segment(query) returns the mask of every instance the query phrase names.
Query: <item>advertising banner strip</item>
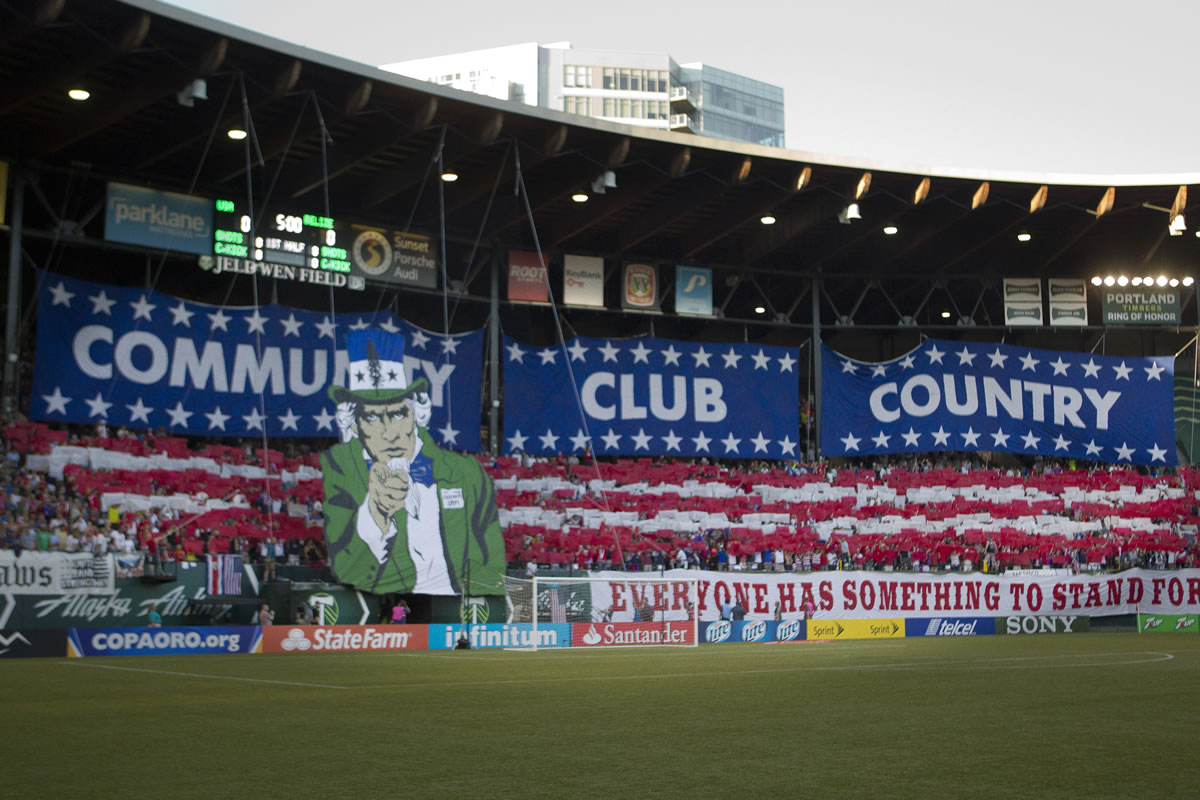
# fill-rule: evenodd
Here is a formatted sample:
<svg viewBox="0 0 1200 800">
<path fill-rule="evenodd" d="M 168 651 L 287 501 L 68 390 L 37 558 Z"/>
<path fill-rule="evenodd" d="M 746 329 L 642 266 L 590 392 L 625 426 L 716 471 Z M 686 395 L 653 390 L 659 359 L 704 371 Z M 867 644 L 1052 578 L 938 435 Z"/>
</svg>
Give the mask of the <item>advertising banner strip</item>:
<svg viewBox="0 0 1200 800">
<path fill-rule="evenodd" d="M 799 385 L 796 375 L 799 349 L 742 343 L 732 344 L 695 343 L 648 337 L 634 340 L 574 338 L 564 354 L 559 346 L 535 348 L 504 337 L 505 453 L 522 452 L 538 454 L 579 453 L 589 447 L 599 455 L 673 455 L 687 457 L 754 458 L 796 458 L 799 438 Z M 572 387 L 565 357 L 569 357 L 577 387 Z M 576 391 L 587 419 L 585 432 Z"/>
<path fill-rule="evenodd" d="M 806 640 L 806 624 L 802 619 L 784 621 L 766 620 L 723 620 L 699 623 L 699 634 L 701 643 L 747 642 L 760 643 L 802 641 Z"/>
<path fill-rule="evenodd" d="M 624 269 L 622 291 L 622 308 L 634 310 L 657 311 L 660 291 L 656 266 L 641 264 L 625 264 Z"/>
<path fill-rule="evenodd" d="M 114 577 L 113 556 L 82 553 L 23 551 L 18 555 L 12 550 L 0 550 L 0 594 L 35 595 L 45 596 L 110 592 L 114 589 Z"/>
<path fill-rule="evenodd" d="M 262 631 L 262 651 L 268 653 L 288 653 L 295 654 L 329 652 L 368 652 L 428 649 L 428 625 L 376 625 L 291 626 L 283 625 L 266 627 Z"/>
<path fill-rule="evenodd" d="M 211 253 L 213 230 L 213 207 L 209 199 L 124 184 L 111 182 L 107 186 L 105 226 L 105 240 L 196 254 Z"/>
<path fill-rule="evenodd" d="M 991 635 L 996 633 L 996 620 L 992 617 L 933 617 L 917 619 L 909 618 L 905 620 L 905 637 L 971 636 L 982 635 Z"/>
<path fill-rule="evenodd" d="M 484 624 L 433 624 L 428 626 L 428 646 L 430 650 L 453 650 L 460 638 L 465 634 L 472 649 L 528 648 L 533 644 L 533 625 L 529 623 L 488 623 Z M 572 642 L 572 626 L 568 623 L 538 623 L 537 630 L 537 645 L 538 649 L 568 647 Z"/>
<path fill-rule="evenodd" d="M 262 652 L 261 629 L 256 626 L 201 626 L 203 627 L 113 628 L 87 629 L 71 628 L 68 637 L 68 657 L 236 653 L 245 654 Z"/>
<path fill-rule="evenodd" d="M 1101 292 L 1103 325 L 1141 324 L 1146 325 L 1181 325 L 1182 294 L 1180 288 L 1144 286 L 1140 288 L 1104 287 Z"/>
<path fill-rule="evenodd" d="M 1081 615 L 1023 615 L 996 618 L 996 634 L 1027 635 L 1055 633 L 1074 633 L 1090 631 L 1090 617 Z"/>
<path fill-rule="evenodd" d="M 567 254 L 564 257 L 564 270 L 563 303 L 569 305 L 592 307 L 604 307 L 604 262 L 602 258 Z"/>
<path fill-rule="evenodd" d="M 808 620 L 807 625 L 807 639 L 812 640 L 882 639 L 905 637 L 905 620 L 900 618 L 884 619 Z"/>
<path fill-rule="evenodd" d="M 666 621 L 645 622 L 613 622 L 573 623 L 572 647 L 606 647 L 660 645 L 682 645 L 695 643 L 695 627 L 693 622 L 687 620 L 679 621 Z"/>
<path fill-rule="evenodd" d="M 1138 631 L 1144 633 L 1197 633 L 1200 629 L 1199 616 L 1195 614 L 1138 614 Z"/>
<path fill-rule="evenodd" d="M 476 452 L 481 446 L 479 416 L 483 354 L 483 331 L 444 335 L 423 330 L 387 312 L 331 315 L 273 305 L 254 307 L 209 306 L 153 291 L 115 287 L 39 272 L 37 344 L 31 416 L 38 420 L 119 425 L 137 429 L 165 429 L 171 433 L 210 436 L 338 437 L 337 410 L 326 392 L 330 385 L 348 386 L 347 331 L 374 328 L 404 335 L 407 344 L 403 362 L 410 381 L 425 376 L 433 408 L 427 427 L 443 446 Z"/>
<path fill-rule="evenodd" d="M 0 630 L 0 658 L 49 657 L 63 657 L 67 655 L 67 629 L 50 630 L 46 629 L 25 629 L 23 630 Z"/>
<path fill-rule="evenodd" d="M 531 251 L 509 250 L 508 284 L 508 299 L 529 302 L 549 302 L 546 265 L 539 258 L 538 253 Z"/>
<path fill-rule="evenodd" d="M 713 314 L 712 285 L 712 269 L 679 265 L 676 268 L 675 295 L 676 300 L 675 307 L 676 313 L 710 316 Z"/>
<path fill-rule="evenodd" d="M 1174 357 L 1133 358 L 1042 350 L 1001 344 L 966 343 L 930 339 L 900 358 L 876 364 L 854 360 L 823 346 L 823 403 L 822 450 L 827 457 L 942 451 L 1010 452 L 1125 463 L 1168 466 L 1177 463 L 1173 407 Z"/>
</svg>

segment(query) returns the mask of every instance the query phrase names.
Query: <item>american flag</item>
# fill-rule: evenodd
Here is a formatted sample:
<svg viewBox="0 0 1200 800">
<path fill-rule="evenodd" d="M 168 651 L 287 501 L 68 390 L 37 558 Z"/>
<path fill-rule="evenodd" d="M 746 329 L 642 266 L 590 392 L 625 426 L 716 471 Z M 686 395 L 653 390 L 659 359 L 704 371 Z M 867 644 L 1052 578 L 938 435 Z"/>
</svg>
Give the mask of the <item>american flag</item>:
<svg viewBox="0 0 1200 800">
<path fill-rule="evenodd" d="M 242 591 L 242 555 L 228 554 L 216 555 L 210 554 L 206 556 L 207 562 L 207 591 L 209 595 L 240 595 Z"/>
<path fill-rule="evenodd" d="M 566 588 L 555 587 L 550 589 L 550 622 L 555 623 L 565 623 L 567 620 L 566 614 L 567 610 L 566 603 Z"/>
</svg>

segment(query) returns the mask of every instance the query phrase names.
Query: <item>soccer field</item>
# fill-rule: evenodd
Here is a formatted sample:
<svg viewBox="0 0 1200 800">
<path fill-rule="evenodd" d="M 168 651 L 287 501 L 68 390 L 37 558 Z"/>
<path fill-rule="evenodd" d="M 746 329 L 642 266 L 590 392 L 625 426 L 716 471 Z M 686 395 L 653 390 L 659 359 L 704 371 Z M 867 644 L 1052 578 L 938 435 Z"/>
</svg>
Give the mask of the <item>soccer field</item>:
<svg viewBox="0 0 1200 800">
<path fill-rule="evenodd" d="M 12 797 L 552 797 L 938 797 L 1177 798 L 1200 794 L 1200 768 L 1191 752 L 1200 690 L 1200 637 L 1106 633 L 1024 637 L 1008 636 L 580 651 L 213 656 L 15 660 L 1 663 L 6 796 Z"/>
</svg>

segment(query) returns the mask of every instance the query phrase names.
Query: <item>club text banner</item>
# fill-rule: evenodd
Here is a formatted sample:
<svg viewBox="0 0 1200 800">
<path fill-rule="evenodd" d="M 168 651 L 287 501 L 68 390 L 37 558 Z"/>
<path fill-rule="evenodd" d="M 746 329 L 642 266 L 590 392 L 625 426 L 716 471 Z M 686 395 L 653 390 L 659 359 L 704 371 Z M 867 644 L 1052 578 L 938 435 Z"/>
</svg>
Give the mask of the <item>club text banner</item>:
<svg viewBox="0 0 1200 800">
<path fill-rule="evenodd" d="M 630 340 L 573 339 L 565 351 L 559 347 L 534 348 L 505 337 L 505 452 L 548 454 L 580 452 L 589 447 L 598 454 L 705 456 L 727 458 L 796 458 L 798 437 L 798 383 L 796 376 L 798 349 L 750 344 L 696 343 L 653 338 Z"/>
<path fill-rule="evenodd" d="M 109 286 L 42 273 L 39 293 L 38 334 L 31 416 L 41 420 L 107 424 L 208 436 L 248 436 L 309 437 L 336 436 L 335 408 L 326 391 L 330 385 L 346 386 L 345 331 L 373 327 L 405 334 L 404 364 L 410 379 L 423 374 L 429 382 L 433 413 L 427 427 L 442 446 L 478 451 L 483 334 L 479 331 L 444 336 L 420 329 L 385 311 L 369 314 L 326 314 L 271 305 L 257 308 L 209 306 L 150 291 Z"/>
<path fill-rule="evenodd" d="M 823 347 L 823 455 L 839 456 L 940 451 L 1015 452 L 1138 464 L 1175 464 L 1173 401 L 1174 357 L 1133 358 L 1021 348 L 1006 345 L 929 340 L 903 357 L 880 363 L 857 362 Z"/>
</svg>

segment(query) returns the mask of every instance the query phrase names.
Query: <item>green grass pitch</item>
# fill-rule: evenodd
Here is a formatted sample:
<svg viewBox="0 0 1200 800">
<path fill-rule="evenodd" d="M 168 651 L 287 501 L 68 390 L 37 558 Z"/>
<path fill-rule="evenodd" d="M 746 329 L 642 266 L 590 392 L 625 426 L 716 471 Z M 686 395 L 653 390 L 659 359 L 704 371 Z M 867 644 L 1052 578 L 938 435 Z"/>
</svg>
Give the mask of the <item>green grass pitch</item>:
<svg viewBox="0 0 1200 800">
<path fill-rule="evenodd" d="M 0 717 L 5 739 L 4 782 L 6 797 L 334 798 L 814 797 L 931 798 L 1183 798 L 1200 796 L 1200 765 L 1193 752 L 1200 692 L 1200 636 L 1095 633 L 1028 637 L 1015 636 L 575 651 L 216 656 L 14 660 L 0 663 Z"/>
</svg>

